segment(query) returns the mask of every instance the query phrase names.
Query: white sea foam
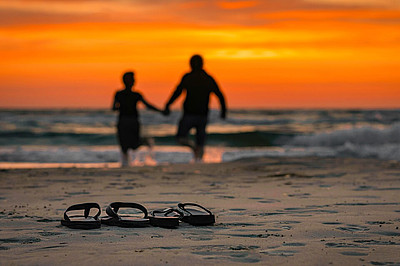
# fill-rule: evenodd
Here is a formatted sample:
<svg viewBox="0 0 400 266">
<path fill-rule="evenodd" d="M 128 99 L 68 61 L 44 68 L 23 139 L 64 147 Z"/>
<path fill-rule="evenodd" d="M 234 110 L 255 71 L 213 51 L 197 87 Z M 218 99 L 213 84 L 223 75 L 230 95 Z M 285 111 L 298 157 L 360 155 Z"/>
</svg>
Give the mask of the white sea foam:
<svg viewBox="0 0 400 266">
<path fill-rule="evenodd" d="M 400 161 L 400 144 L 370 145 L 356 145 L 349 143 L 343 145 L 334 147 L 294 147 L 296 146 L 276 147 L 240 148 L 210 147 L 206 148 L 205 159 L 205 163 L 213 163 L 233 161 L 239 159 L 263 156 L 264 157 L 302 157 L 306 156 L 325 157 L 345 157 L 368 158 L 375 158 L 387 160 L 395 160 Z M 86 165 L 98 164 L 98 167 L 104 167 L 103 164 L 118 164 L 120 157 L 119 149 L 113 146 L 105 147 L 88 146 L 84 147 L 57 147 L 51 146 L 35 147 L 28 146 L 24 147 L 14 147 L 0 148 L 0 168 L 10 168 L 9 163 L 30 163 L 32 168 L 32 163 L 45 166 L 50 163 L 64 165 L 72 164 Z M 151 153 L 145 148 L 141 148 L 131 155 L 133 165 L 149 165 L 169 163 L 188 163 L 192 161 L 193 157 L 189 149 L 185 147 L 171 146 L 155 147 Z"/>
<path fill-rule="evenodd" d="M 49 163 L 112 163 L 119 162 L 120 158 L 120 152 L 118 146 L 83 146 L 79 147 L 75 146 L 18 146 L 13 147 L 0 147 L 0 162 Z M 194 158 L 189 148 L 178 146 L 159 146 L 150 150 L 146 147 L 142 147 L 135 151 L 130 153 L 132 164 L 136 165 L 168 163 L 189 163 Z M 221 162 L 222 158 L 222 149 L 218 148 L 208 148 L 204 158 L 205 162 Z"/>
<path fill-rule="evenodd" d="M 359 127 L 343 130 L 338 130 L 331 132 L 319 133 L 310 135 L 296 136 L 288 142 L 286 147 L 302 147 L 306 150 L 313 148 L 319 147 L 326 150 L 330 150 L 332 156 L 366 158 L 376 158 L 390 160 L 400 160 L 400 123 L 397 123 L 384 128 L 364 127 Z"/>
<path fill-rule="evenodd" d="M 338 130 L 331 132 L 323 133 L 319 133 L 311 135 L 306 135 L 294 137 L 287 145 L 300 146 L 304 146 L 308 147 L 313 146 L 334 147 L 341 146 L 349 144 L 356 145 L 377 145 L 396 144 L 400 144 L 400 123 L 396 123 L 383 129 L 371 127 L 359 127 L 343 130 Z"/>
</svg>

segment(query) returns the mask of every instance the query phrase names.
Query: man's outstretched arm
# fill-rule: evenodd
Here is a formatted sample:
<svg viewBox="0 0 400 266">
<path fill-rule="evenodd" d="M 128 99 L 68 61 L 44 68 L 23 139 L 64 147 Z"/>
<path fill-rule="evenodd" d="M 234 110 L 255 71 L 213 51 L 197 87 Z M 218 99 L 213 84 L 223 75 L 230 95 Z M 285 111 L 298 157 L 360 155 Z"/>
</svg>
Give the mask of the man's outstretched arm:
<svg viewBox="0 0 400 266">
<path fill-rule="evenodd" d="M 223 94 L 220 90 L 216 82 L 214 80 L 214 85 L 215 87 L 213 91 L 218 98 L 220 103 L 221 108 L 221 112 L 220 117 L 223 119 L 227 118 L 226 117 L 226 107 L 225 98 Z"/>
<path fill-rule="evenodd" d="M 164 111 L 164 114 L 169 114 L 169 106 L 181 95 L 183 91 L 183 88 L 182 81 L 177 87 L 171 96 L 168 102 L 166 103 Z"/>
</svg>

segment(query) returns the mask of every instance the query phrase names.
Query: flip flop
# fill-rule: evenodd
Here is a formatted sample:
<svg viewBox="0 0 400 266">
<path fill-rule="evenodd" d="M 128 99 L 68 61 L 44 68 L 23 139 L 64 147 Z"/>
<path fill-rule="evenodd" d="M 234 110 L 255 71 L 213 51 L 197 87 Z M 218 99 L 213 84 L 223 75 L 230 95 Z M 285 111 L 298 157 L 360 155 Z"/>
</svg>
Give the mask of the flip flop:
<svg viewBox="0 0 400 266">
<path fill-rule="evenodd" d="M 178 206 L 181 212 L 181 217 L 180 219 L 184 222 L 186 222 L 192 225 L 200 226 L 201 225 L 210 225 L 215 223 L 215 216 L 207 209 L 200 205 L 193 203 L 179 203 Z M 190 208 L 186 208 L 186 206 L 191 206 L 196 207 L 196 209 Z"/>
<path fill-rule="evenodd" d="M 61 220 L 61 224 L 70 228 L 75 229 L 96 229 L 101 227 L 101 221 L 99 220 L 99 216 L 101 213 L 101 209 L 98 203 L 82 203 L 82 204 L 78 204 L 70 206 L 64 213 L 64 219 Z M 73 211 L 74 210 L 84 210 L 84 215 L 78 215 L 68 216 L 66 212 Z M 98 210 L 97 214 L 93 216 L 89 216 L 90 210 L 93 208 L 99 209 Z"/>
<path fill-rule="evenodd" d="M 179 226 L 179 220 L 181 216 L 181 214 L 178 210 L 170 208 L 166 208 L 168 209 L 161 209 L 152 211 L 149 216 L 151 226 L 152 225 L 153 226 L 169 228 L 174 228 L 178 226 Z"/>
<path fill-rule="evenodd" d="M 107 216 L 101 218 L 101 223 L 108 225 L 114 226 L 125 227 L 145 227 L 150 225 L 150 221 L 149 221 L 147 209 L 143 206 L 137 203 L 123 202 L 114 202 L 109 205 L 106 209 Z M 117 211 L 121 208 L 126 208 L 130 208 L 137 209 L 143 212 L 144 215 L 142 219 L 136 216 L 128 215 L 119 215 Z"/>
</svg>

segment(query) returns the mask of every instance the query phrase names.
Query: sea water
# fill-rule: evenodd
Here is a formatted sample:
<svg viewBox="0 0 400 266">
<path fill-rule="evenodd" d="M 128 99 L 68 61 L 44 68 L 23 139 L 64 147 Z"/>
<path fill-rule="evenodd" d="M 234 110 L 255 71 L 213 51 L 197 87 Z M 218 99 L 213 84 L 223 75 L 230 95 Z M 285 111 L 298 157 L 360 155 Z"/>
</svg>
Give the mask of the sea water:
<svg viewBox="0 0 400 266">
<path fill-rule="evenodd" d="M 220 120 L 218 110 L 210 110 L 206 151 L 204 158 L 205 162 L 218 162 L 258 156 L 304 156 L 375 158 L 400 161 L 400 110 L 269 110 L 235 109 L 228 112 L 227 120 Z M 117 166 L 120 156 L 116 135 L 117 114 L 107 110 L 4 110 L 0 111 L 0 168 L 23 166 L 37 167 L 52 166 L 70 167 Z M 130 154 L 136 164 L 188 163 L 194 159 L 188 148 L 177 145 L 175 139 L 176 127 L 182 113 L 174 111 L 168 117 L 141 109 L 140 116 L 142 135 L 155 139 L 155 146 L 150 150 L 145 146 Z"/>
</svg>

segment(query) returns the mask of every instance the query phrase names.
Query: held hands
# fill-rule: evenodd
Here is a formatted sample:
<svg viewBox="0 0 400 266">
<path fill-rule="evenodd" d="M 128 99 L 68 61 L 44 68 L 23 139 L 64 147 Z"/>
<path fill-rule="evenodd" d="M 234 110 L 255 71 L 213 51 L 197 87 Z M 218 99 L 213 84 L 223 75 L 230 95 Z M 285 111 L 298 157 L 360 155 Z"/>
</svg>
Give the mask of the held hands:
<svg viewBox="0 0 400 266">
<path fill-rule="evenodd" d="M 221 111 L 220 116 L 221 119 L 225 120 L 226 118 L 226 111 Z"/>
<path fill-rule="evenodd" d="M 164 116 L 168 116 L 170 113 L 170 111 L 169 106 L 165 106 L 165 108 L 162 112 L 162 113 Z"/>
</svg>

